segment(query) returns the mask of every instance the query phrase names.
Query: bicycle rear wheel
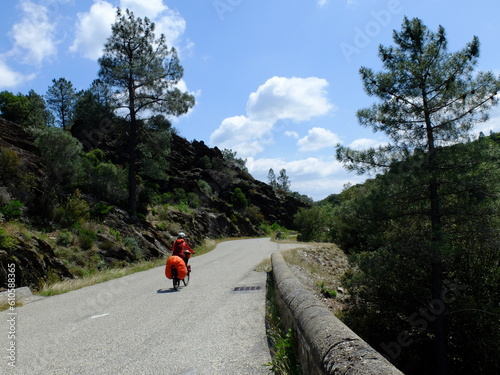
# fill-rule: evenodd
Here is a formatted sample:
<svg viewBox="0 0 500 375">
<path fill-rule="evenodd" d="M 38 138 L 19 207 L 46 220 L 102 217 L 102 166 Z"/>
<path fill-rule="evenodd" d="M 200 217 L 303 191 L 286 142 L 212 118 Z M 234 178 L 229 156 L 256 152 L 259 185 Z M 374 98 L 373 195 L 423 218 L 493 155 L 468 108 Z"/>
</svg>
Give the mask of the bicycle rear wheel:
<svg viewBox="0 0 500 375">
<path fill-rule="evenodd" d="M 173 287 L 176 292 L 179 289 L 180 285 L 180 279 L 179 279 L 176 277 L 174 277 L 173 280 Z"/>
<path fill-rule="evenodd" d="M 182 280 L 185 287 L 186 286 L 189 284 L 190 276 L 190 272 L 188 272 L 188 273 L 184 279 Z"/>
<path fill-rule="evenodd" d="M 175 267 L 173 265 L 172 269 L 172 273 L 173 287 L 176 292 L 179 288 L 180 286 L 180 280 L 178 277 L 177 271 Z"/>
</svg>

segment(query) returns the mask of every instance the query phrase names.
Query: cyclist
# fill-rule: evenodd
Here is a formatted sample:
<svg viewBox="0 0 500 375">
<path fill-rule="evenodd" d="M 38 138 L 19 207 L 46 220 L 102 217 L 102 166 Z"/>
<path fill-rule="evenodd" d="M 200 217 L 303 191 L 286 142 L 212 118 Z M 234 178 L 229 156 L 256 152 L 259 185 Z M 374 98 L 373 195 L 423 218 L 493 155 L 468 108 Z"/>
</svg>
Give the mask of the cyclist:
<svg viewBox="0 0 500 375">
<path fill-rule="evenodd" d="M 178 256 L 183 259 L 187 267 L 189 271 L 190 270 L 190 266 L 188 266 L 188 261 L 191 255 L 195 253 L 191 248 L 185 239 L 186 237 L 185 233 L 180 232 L 177 239 L 173 244 L 172 247 L 172 255 L 174 255 Z"/>
</svg>

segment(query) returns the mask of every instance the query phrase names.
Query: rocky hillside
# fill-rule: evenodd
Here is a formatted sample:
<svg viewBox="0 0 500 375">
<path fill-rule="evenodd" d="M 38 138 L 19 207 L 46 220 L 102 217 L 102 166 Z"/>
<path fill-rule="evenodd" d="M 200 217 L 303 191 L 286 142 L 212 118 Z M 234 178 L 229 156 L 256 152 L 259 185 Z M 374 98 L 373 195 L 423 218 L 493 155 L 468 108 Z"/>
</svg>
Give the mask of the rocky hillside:
<svg viewBox="0 0 500 375">
<path fill-rule="evenodd" d="M 0 288 L 5 286 L 8 264 L 16 264 L 17 286 L 39 287 L 48 280 L 77 277 L 104 267 L 118 266 L 143 259 L 164 257 L 179 230 L 186 232 L 192 245 L 196 247 L 209 238 L 264 235 L 263 229 L 273 223 L 293 229 L 293 216 L 304 204 L 292 197 L 277 193 L 268 185 L 255 179 L 231 160 L 226 160 L 220 149 L 207 147 L 203 142 L 192 142 L 173 134 L 166 178 L 146 181 L 145 184 L 154 184 L 157 196 L 165 196 L 164 200 L 149 203 L 146 211 L 136 220 L 131 220 L 124 207 L 97 199 L 92 192 L 70 185 L 59 188 L 45 165 L 31 133 L 19 126 L 0 117 Z M 56 220 L 58 210 L 74 208 L 83 207 L 81 217 L 71 225 L 64 225 Z M 233 196 L 236 189 L 240 189 L 248 203 L 236 210 Z M 194 204 L 171 200 L 174 194 L 189 198 Z M 88 142 L 86 146 L 83 151 L 89 151 Z"/>
</svg>

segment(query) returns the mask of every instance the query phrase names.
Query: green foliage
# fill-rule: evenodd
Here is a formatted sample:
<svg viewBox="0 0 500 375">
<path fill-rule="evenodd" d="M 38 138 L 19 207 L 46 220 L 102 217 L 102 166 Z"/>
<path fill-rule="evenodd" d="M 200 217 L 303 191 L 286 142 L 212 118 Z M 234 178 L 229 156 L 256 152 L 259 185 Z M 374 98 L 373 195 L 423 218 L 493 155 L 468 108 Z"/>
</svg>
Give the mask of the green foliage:
<svg viewBox="0 0 500 375">
<path fill-rule="evenodd" d="M 421 301 L 440 301 L 444 283 L 455 280 L 489 289 L 492 279 L 484 279 L 481 274 L 473 281 L 467 277 L 463 263 L 467 258 L 458 255 L 465 251 L 476 262 L 489 261 L 490 267 L 500 261 L 488 250 L 498 246 L 499 153 L 482 140 L 473 144 L 458 144 L 468 140 L 469 132 L 475 124 L 485 121 L 492 106 L 497 105 L 500 82 L 491 72 L 473 72 L 479 58 L 479 41 L 476 36 L 461 52 L 448 53 L 444 27 L 433 33 L 417 18 L 410 20 L 405 18 L 400 32 L 394 31 L 395 46 L 378 48 L 384 71 L 377 73 L 363 66 L 360 71 L 366 93 L 380 98 L 379 102 L 357 113 L 361 125 L 383 132 L 389 137 L 390 143 L 377 149 L 359 151 L 338 145 L 337 157 L 348 169 L 363 173 L 370 171 L 387 172 L 352 193 L 353 198 L 336 207 L 338 216 L 334 222 L 334 234 L 351 253 L 357 270 L 347 281 L 354 297 L 353 321 L 360 323 L 359 329 L 351 327 L 376 347 L 383 340 L 398 337 L 398 333 L 410 329 L 413 343 L 396 360 L 406 374 L 431 373 L 433 367 L 446 374 L 447 363 L 465 373 L 474 373 L 480 364 L 489 373 L 496 373 L 490 349 L 485 345 L 474 361 L 463 362 L 477 341 L 473 336 L 458 343 L 454 338 L 462 328 L 454 325 L 455 317 L 464 315 L 452 305 L 446 307 L 447 312 L 435 315 L 425 331 L 408 328 L 408 317 L 426 307 Z M 498 313 L 489 299 L 492 295 L 484 299 L 478 293 L 460 297 L 471 300 L 477 309 L 492 308 L 486 315 L 478 317 L 483 327 L 492 324 L 491 317 Z M 500 333 L 480 332 L 491 338 L 490 347 L 498 347 Z M 435 353 L 432 357 L 422 343 L 434 340 Z"/>
<path fill-rule="evenodd" d="M 195 209 L 201 205 L 201 200 L 198 195 L 192 192 L 187 193 L 183 188 L 174 188 L 172 192 L 164 193 L 161 200 L 165 201 L 169 204 L 173 205 L 180 210 L 184 212 L 190 212 L 191 209 Z"/>
<path fill-rule="evenodd" d="M 326 286 L 324 281 L 318 281 L 317 284 L 320 290 L 320 293 L 323 294 L 324 297 L 329 298 L 334 298 L 337 296 L 337 292 L 335 290 L 329 289 Z"/>
<path fill-rule="evenodd" d="M 114 206 L 107 205 L 107 204 L 103 202 L 98 202 L 92 210 L 92 215 L 98 217 L 102 217 L 110 213 L 114 208 Z"/>
<path fill-rule="evenodd" d="M 432 266 L 431 227 L 428 222 L 429 208 L 422 199 L 428 192 L 423 188 L 426 175 L 419 166 L 426 159 L 416 155 L 403 163 L 396 164 L 389 172 L 360 186 L 352 187 L 342 193 L 342 203 L 335 208 L 334 233 L 336 242 L 352 254 L 350 259 L 354 270 L 346 276 L 344 283 L 353 297 L 353 307 L 342 316 L 346 323 L 376 348 L 382 351 L 381 343 L 395 342 L 400 332 L 408 332 L 413 344 L 405 348 L 395 360 L 406 374 L 431 372 L 429 366 L 434 366 L 433 355 L 423 343 L 433 339 L 432 329 L 435 315 L 425 322 L 427 329 L 415 329 L 411 322 L 422 318 L 418 313 L 429 306 L 422 301 L 436 301 L 428 287 Z M 453 367 L 470 368 L 470 373 L 481 366 L 483 374 L 496 371 L 493 350 L 500 342 L 500 333 L 489 329 L 500 312 L 497 302 L 500 296 L 497 286 L 500 282 L 498 242 L 500 235 L 500 171 L 495 166 L 500 163 L 500 148 L 491 141 L 482 138 L 476 142 L 440 149 L 439 160 L 442 167 L 440 192 L 442 216 L 442 235 L 440 254 L 447 272 L 443 280 L 444 285 L 459 285 L 462 289 L 453 301 L 445 305 L 449 336 L 447 344 Z M 416 359 L 428 357 L 426 361 Z"/>
<path fill-rule="evenodd" d="M 157 129 L 153 130 L 149 128 L 148 132 L 144 132 L 145 136 L 140 137 L 140 141 L 137 147 L 139 153 L 140 165 L 140 173 L 145 176 L 155 179 L 165 179 L 167 176 L 168 164 L 167 157 L 169 156 L 171 147 L 171 132 L 167 129 Z"/>
<path fill-rule="evenodd" d="M 144 256 L 144 252 L 140 244 L 138 239 L 135 237 L 125 237 L 123 241 L 125 245 L 130 251 L 134 253 L 134 254 L 138 259 L 142 259 Z"/>
<path fill-rule="evenodd" d="M 248 200 L 242 191 L 241 188 L 236 188 L 233 193 L 231 198 L 231 202 L 233 206 L 236 210 L 243 211 L 247 208 L 248 204 Z"/>
<path fill-rule="evenodd" d="M 163 168 L 154 163 L 154 158 L 148 158 L 147 147 L 140 146 L 153 139 L 150 134 L 156 133 L 163 142 L 167 140 L 168 130 L 156 128 L 157 120 L 148 128 L 142 128 L 137 118 L 139 113 L 146 111 L 160 112 L 166 115 L 178 116 L 185 113 L 194 106 L 194 96 L 182 92 L 175 86 L 183 76 L 183 70 L 179 63 L 178 57 L 174 48 L 168 49 L 164 34 L 157 38 L 154 33 L 155 25 L 147 18 L 136 18 L 132 12 L 127 9 L 124 14 L 119 8 L 116 15 L 116 21 L 112 26 L 112 33 L 105 44 L 103 56 L 99 60 L 100 69 L 99 76 L 103 83 L 120 95 L 113 95 L 116 107 L 128 108 L 130 121 L 126 123 L 128 127 L 129 157 L 129 175 L 128 194 L 129 210 L 134 218 L 137 208 L 136 158 L 138 149 L 144 157 L 140 166 L 145 173 L 152 175 Z M 139 139 L 139 130 L 146 132 L 145 136 Z M 157 160 L 165 165 L 166 159 L 162 157 Z"/>
<path fill-rule="evenodd" d="M 8 234 L 6 230 L 4 228 L 0 227 L 0 248 L 9 252 L 14 251 L 19 242 L 16 238 Z"/>
<path fill-rule="evenodd" d="M 2 91 L 0 94 L 0 116 L 7 120 L 14 122 L 18 124 L 23 124 L 27 118 L 29 113 L 29 105 L 28 98 L 22 94 L 14 95 L 13 93 L 6 91 Z"/>
<path fill-rule="evenodd" d="M 14 200 L 10 202 L 1 206 L 0 207 L 0 214 L 2 214 L 3 215 L 5 219 L 9 220 L 21 217 L 23 210 L 24 206 L 23 203 L 17 200 Z"/>
<path fill-rule="evenodd" d="M 49 87 L 46 94 L 46 101 L 48 106 L 56 115 L 58 123 L 64 131 L 70 127 L 73 116 L 74 108 L 77 97 L 77 95 L 72 83 L 64 78 L 52 79 L 52 86 Z"/>
<path fill-rule="evenodd" d="M 39 133 L 34 143 L 40 151 L 44 163 L 50 174 L 58 183 L 72 186 L 77 183 L 82 173 L 82 162 L 81 158 L 82 144 L 69 133 L 63 130 L 56 128 L 46 128 Z"/>
<path fill-rule="evenodd" d="M 68 247 L 72 245 L 73 244 L 75 239 L 73 234 L 71 231 L 67 230 L 63 230 L 59 232 L 57 240 L 57 244 Z"/>
<path fill-rule="evenodd" d="M 76 189 L 74 193 L 67 198 L 64 204 L 58 207 L 55 211 L 55 220 L 60 224 L 65 227 L 70 227 L 76 224 L 80 223 L 88 217 L 89 211 L 90 209 L 88 204 L 81 194 L 80 190 Z"/>
<path fill-rule="evenodd" d="M 118 241 L 121 241 L 123 238 L 122 234 L 120 233 L 121 232 L 112 228 L 109 228 L 109 230 L 110 234 L 114 236 Z"/>
<path fill-rule="evenodd" d="M 109 202 L 117 205 L 121 205 L 125 204 L 127 197 L 127 170 L 118 165 L 111 162 L 104 162 L 105 156 L 104 152 L 98 149 L 95 149 L 84 155 L 85 157 L 83 161 L 86 177 L 84 185 L 86 189 L 98 197 Z"/>
<path fill-rule="evenodd" d="M 251 223 L 255 224 L 259 224 L 265 221 L 265 217 L 262 213 L 259 207 L 255 205 L 249 205 L 246 209 L 245 213 L 246 217 L 250 220 Z"/>
<path fill-rule="evenodd" d="M 224 158 L 228 163 L 228 164 L 236 167 L 242 169 L 240 170 L 248 172 L 247 168 L 246 167 L 246 159 L 242 159 L 237 157 L 237 152 L 233 151 L 229 149 L 224 149 L 222 152 Z"/>
<path fill-rule="evenodd" d="M 210 157 L 207 155 L 203 155 L 200 159 L 199 157 L 198 163 L 199 167 L 205 170 L 213 169 L 212 168 L 212 163 Z"/>
<path fill-rule="evenodd" d="M 91 228 L 84 227 L 80 227 L 79 229 L 78 227 L 78 233 L 77 240 L 78 238 L 78 243 L 81 249 L 88 250 L 92 248 L 97 238 L 97 235 L 95 231 Z"/>
<path fill-rule="evenodd" d="M 295 348 L 297 344 L 295 340 L 295 332 L 291 329 L 286 329 L 280 317 L 276 299 L 276 292 L 273 280 L 270 279 L 266 295 L 267 302 L 266 305 L 266 317 L 268 329 L 267 335 L 272 345 L 271 350 L 273 358 L 271 362 L 264 365 L 269 367 L 269 373 L 283 375 L 301 375 L 302 371 L 300 365 L 297 360 L 298 356 Z"/>
<path fill-rule="evenodd" d="M 102 131 L 109 131 L 109 129 L 103 129 L 104 126 L 110 126 L 110 125 L 116 117 L 113 111 L 112 104 L 112 94 L 107 86 L 101 80 L 94 80 L 89 89 L 86 90 L 79 93 L 74 107 L 73 117 L 80 130 L 91 134 Z M 100 147 L 99 139 L 94 141 L 93 146 Z"/>
<path fill-rule="evenodd" d="M 38 95 L 34 90 L 30 90 L 27 96 L 20 93 L 16 95 L 7 91 L 0 92 L 0 116 L 9 121 L 11 121 L 17 124 L 29 127 L 33 129 L 41 129 L 53 123 L 53 117 L 50 112 L 46 109 L 45 101 L 42 96 Z"/>
<path fill-rule="evenodd" d="M 327 242 L 331 240 L 331 235 L 330 230 L 332 218 L 332 208 L 328 205 L 319 206 L 318 204 L 310 208 L 300 208 L 294 217 L 294 223 L 299 229 L 300 234 L 297 239 L 304 242 Z"/>
<path fill-rule="evenodd" d="M 18 178 L 20 173 L 19 170 L 21 163 L 18 155 L 16 152 L 9 148 L 0 147 L 0 181 L 6 185 L 8 184 L 15 183 Z"/>
<path fill-rule="evenodd" d="M 212 195 L 213 191 L 212 192 L 212 188 L 206 181 L 202 180 L 198 180 L 197 182 L 199 189 L 207 195 Z"/>
</svg>

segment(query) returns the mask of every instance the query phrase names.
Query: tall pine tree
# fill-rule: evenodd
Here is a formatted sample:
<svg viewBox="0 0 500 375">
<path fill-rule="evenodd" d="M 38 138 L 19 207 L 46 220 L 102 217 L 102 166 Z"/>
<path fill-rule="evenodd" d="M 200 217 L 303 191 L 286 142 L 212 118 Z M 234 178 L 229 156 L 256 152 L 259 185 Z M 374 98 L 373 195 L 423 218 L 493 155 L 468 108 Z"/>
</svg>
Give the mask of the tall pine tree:
<svg viewBox="0 0 500 375">
<path fill-rule="evenodd" d="M 129 197 L 129 210 L 132 216 L 136 217 L 137 207 L 137 183 L 136 178 L 139 117 L 141 113 L 147 110 L 177 116 L 187 112 L 194 104 L 194 96 L 180 91 L 176 86 L 183 76 L 183 71 L 174 48 L 168 48 L 163 33 L 157 40 L 154 33 L 155 25 L 147 17 L 143 19 L 135 17 L 133 13 L 126 8 L 125 14 L 118 8 L 116 21 L 112 28 L 112 34 L 106 42 L 103 56 L 99 60 L 100 67 L 99 76 L 102 81 L 115 89 L 116 108 L 125 108 L 128 112 L 128 119 L 129 177 L 128 181 Z"/>
<path fill-rule="evenodd" d="M 442 198 L 439 191 L 442 182 L 441 164 L 444 159 L 440 157 L 444 146 L 459 143 L 467 140 L 474 125 L 488 119 L 488 110 L 498 102 L 496 95 L 500 87 L 500 81 L 491 72 L 473 72 L 479 58 L 479 41 L 477 36 L 460 51 L 455 53 L 448 52 L 444 27 L 439 27 L 436 33 L 432 32 L 418 19 L 404 19 L 401 31 L 394 31 L 393 38 L 396 46 L 385 47 L 380 45 L 379 53 L 384 69 L 379 74 L 364 66 L 360 71 L 364 87 L 368 95 L 377 97 L 381 100 L 369 108 L 358 111 L 358 119 L 363 126 L 385 133 L 391 141 L 387 146 L 361 151 L 357 151 L 341 146 L 337 146 L 337 158 L 349 169 L 363 173 L 370 170 L 385 170 L 412 155 L 426 155 L 418 167 L 424 175 L 421 198 L 427 202 L 426 213 L 429 229 L 428 251 L 430 255 L 432 300 L 440 300 L 443 292 L 443 254 L 447 251 L 446 240 L 442 229 L 443 225 Z M 440 374 L 447 374 L 447 364 L 445 322 L 445 312 L 435 317 L 434 329 L 436 361 Z"/>
</svg>

